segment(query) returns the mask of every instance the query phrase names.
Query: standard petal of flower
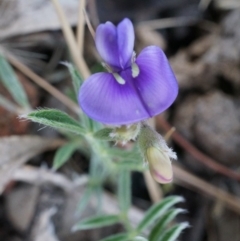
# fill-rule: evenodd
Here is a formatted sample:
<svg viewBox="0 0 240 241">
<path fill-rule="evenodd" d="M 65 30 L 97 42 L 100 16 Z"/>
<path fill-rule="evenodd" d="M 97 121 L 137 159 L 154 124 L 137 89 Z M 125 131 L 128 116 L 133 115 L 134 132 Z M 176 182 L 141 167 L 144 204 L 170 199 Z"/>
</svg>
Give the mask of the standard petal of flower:
<svg viewBox="0 0 240 241">
<path fill-rule="evenodd" d="M 79 97 L 79 103 L 84 112 L 91 118 L 98 121 L 106 124 L 119 125 L 126 124 L 130 124 L 148 118 L 148 114 L 142 104 L 136 93 L 135 89 L 131 85 L 131 81 L 128 81 L 124 84 L 119 84 L 111 73 L 98 73 L 89 77 L 83 84 L 80 90 Z M 127 77 L 127 75 L 124 75 L 123 78 Z"/>
<path fill-rule="evenodd" d="M 118 24 L 117 29 L 119 57 L 119 61 L 120 65 L 122 68 L 123 69 L 130 66 L 131 64 L 131 60 L 133 52 L 134 44 L 134 38 L 135 38 L 134 34 L 134 30 L 132 22 L 128 19 L 126 18 Z"/>
<path fill-rule="evenodd" d="M 139 67 L 140 71 L 139 75 L 135 78 L 134 84 L 139 94 L 142 99 L 146 109 L 150 116 L 154 116 L 162 112 L 168 108 L 172 104 L 176 97 L 178 93 L 178 85 L 175 77 L 165 55 L 161 49 L 155 46 L 149 46 L 142 51 L 136 59 L 136 63 Z"/>
<path fill-rule="evenodd" d="M 150 172 L 152 176 L 157 182 L 162 183 L 168 183 L 172 181 L 173 175 L 172 167 L 171 162 L 168 156 L 162 152 L 158 149 L 154 147 L 149 147 L 147 150 L 146 155 L 148 163 L 149 161 L 149 166 Z"/>
<path fill-rule="evenodd" d="M 118 41 L 117 38 L 117 28 L 110 22 L 106 22 L 105 24 L 101 24 L 97 27 L 96 31 L 96 35 L 95 39 L 96 45 L 97 50 L 103 60 L 108 64 L 113 67 L 120 68 L 119 61 Z"/>
</svg>

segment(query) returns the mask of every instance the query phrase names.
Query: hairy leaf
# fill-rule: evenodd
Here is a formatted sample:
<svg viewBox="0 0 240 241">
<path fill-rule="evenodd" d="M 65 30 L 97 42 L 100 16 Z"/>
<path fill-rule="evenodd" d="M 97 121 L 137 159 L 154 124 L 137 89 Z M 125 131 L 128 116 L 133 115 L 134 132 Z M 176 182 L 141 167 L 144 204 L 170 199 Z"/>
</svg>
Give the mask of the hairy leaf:
<svg viewBox="0 0 240 241">
<path fill-rule="evenodd" d="M 184 200 L 182 197 L 178 196 L 171 196 L 162 200 L 161 202 L 154 205 L 147 211 L 143 219 L 139 224 L 137 228 L 138 231 L 140 232 L 147 228 L 150 225 L 155 222 L 155 220 L 161 216 L 170 208 L 175 204 L 183 201 Z"/>
<path fill-rule="evenodd" d="M 120 171 L 118 179 L 118 200 L 120 208 L 121 211 L 126 212 L 127 212 L 131 204 L 131 172 L 126 169 L 124 169 Z"/>
<path fill-rule="evenodd" d="M 102 241 L 129 241 L 128 234 L 126 233 L 122 233 L 114 235 L 113 235 L 106 238 L 99 240 Z"/>
<path fill-rule="evenodd" d="M 0 55 L 0 79 L 6 88 L 11 94 L 14 99 L 21 107 L 25 108 L 30 109 L 30 105 L 28 101 L 27 96 L 24 89 L 23 88 L 16 75 L 10 64 L 6 61 L 4 57 Z"/>
<path fill-rule="evenodd" d="M 175 225 L 164 233 L 160 239 L 157 241 L 175 241 L 183 230 L 189 227 L 189 223 L 187 222 L 186 222 L 179 224 Z"/>
<path fill-rule="evenodd" d="M 161 237 L 161 235 L 164 231 L 164 230 L 169 223 L 180 213 L 182 213 L 186 211 L 183 209 L 178 208 L 176 209 L 172 209 L 168 211 L 160 218 L 151 231 L 149 236 L 149 240 L 152 241 L 158 241 L 159 237 Z"/>
<path fill-rule="evenodd" d="M 65 164 L 76 150 L 78 149 L 78 143 L 74 142 L 71 142 L 64 145 L 57 150 L 54 157 L 53 164 L 53 169 L 56 170 Z"/>
<path fill-rule="evenodd" d="M 140 236 L 138 236 L 134 238 L 133 241 L 147 241 L 149 240 L 145 238 Z"/>
<path fill-rule="evenodd" d="M 21 118 L 27 119 L 44 125 L 63 130 L 71 132 L 82 135 L 85 134 L 85 131 L 81 125 L 75 120 L 67 114 L 61 111 L 53 109 L 44 109 L 40 110 L 34 111 L 27 115 L 22 115 Z"/>
<path fill-rule="evenodd" d="M 90 229 L 103 227 L 112 225 L 117 223 L 120 222 L 120 219 L 118 215 L 102 215 L 98 216 L 95 216 L 90 218 L 84 219 L 86 220 L 81 221 L 78 223 L 73 227 L 73 231 L 80 230 L 85 230 Z"/>
<path fill-rule="evenodd" d="M 70 63 L 63 63 L 68 69 L 70 73 L 72 81 L 76 96 L 77 96 L 81 85 L 83 83 L 83 79 L 80 75 L 76 68 Z"/>
</svg>

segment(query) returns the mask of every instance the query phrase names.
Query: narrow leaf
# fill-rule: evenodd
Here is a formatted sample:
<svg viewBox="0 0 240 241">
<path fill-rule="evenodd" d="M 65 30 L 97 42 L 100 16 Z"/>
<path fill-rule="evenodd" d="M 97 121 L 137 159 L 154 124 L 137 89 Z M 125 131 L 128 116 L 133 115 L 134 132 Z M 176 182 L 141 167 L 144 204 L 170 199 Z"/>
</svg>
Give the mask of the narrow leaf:
<svg viewBox="0 0 240 241">
<path fill-rule="evenodd" d="M 147 228 L 150 225 L 155 222 L 155 220 L 161 216 L 170 208 L 175 204 L 183 201 L 184 200 L 182 197 L 178 196 L 171 196 L 162 200 L 161 202 L 154 205 L 147 211 L 143 219 L 139 224 L 137 228 L 138 231 L 140 232 Z"/>
<path fill-rule="evenodd" d="M 78 149 L 78 144 L 75 142 L 71 142 L 64 145 L 57 150 L 54 157 L 53 164 L 53 169 L 56 170 L 65 164 L 76 150 Z"/>
<path fill-rule="evenodd" d="M 83 82 L 83 78 L 82 78 L 77 70 L 72 64 L 68 63 L 63 63 L 68 69 L 70 73 L 72 81 L 76 96 L 77 96 L 81 85 Z"/>
<path fill-rule="evenodd" d="M 186 222 L 179 224 L 175 225 L 164 233 L 162 237 L 162 238 L 159 239 L 159 241 L 175 241 L 183 230 L 189 227 L 189 223 L 187 222 Z"/>
<path fill-rule="evenodd" d="M 86 189 L 81 197 L 81 199 L 79 203 L 77 208 L 77 212 L 79 215 L 82 214 L 82 213 L 88 204 L 90 199 L 92 196 L 94 190 L 90 187 L 86 188 Z"/>
<path fill-rule="evenodd" d="M 27 119 L 44 125 L 63 130 L 75 133 L 76 134 L 81 134 L 79 135 L 85 134 L 85 131 L 81 125 L 75 120 L 67 114 L 58 110 L 52 109 L 44 109 L 40 110 L 34 111 L 27 115 L 22 115 L 21 118 Z"/>
<path fill-rule="evenodd" d="M 112 225 L 117 223 L 120 222 L 120 219 L 118 215 L 102 215 L 98 216 L 95 216 L 90 218 L 84 219 L 86 220 L 81 221 L 74 226 L 72 230 L 74 231 L 81 230 L 85 230 L 90 229 L 103 227 Z"/>
<path fill-rule="evenodd" d="M 130 170 L 133 171 L 143 171 L 145 168 L 143 164 L 143 162 L 139 162 L 138 160 L 130 160 L 126 159 L 128 160 L 120 160 L 120 161 L 113 163 L 115 164 L 117 169 L 119 170 L 120 169 L 126 170 L 126 169 L 130 171 Z M 122 151 L 124 151 L 123 149 Z"/>
<path fill-rule="evenodd" d="M 21 107 L 25 108 L 30 109 L 30 105 L 28 101 L 27 96 L 13 69 L 11 66 L 5 59 L 1 54 L 0 56 L 0 78 L 3 84 L 6 88 L 11 94 L 14 99 Z"/>
<path fill-rule="evenodd" d="M 130 171 L 126 169 L 122 169 L 119 174 L 118 181 L 118 200 L 120 208 L 121 211 L 126 212 L 127 212 L 131 204 L 131 175 Z"/>
<path fill-rule="evenodd" d="M 18 113 L 19 109 L 19 107 L 4 97 L 5 96 L 0 95 L 0 106 L 1 106 L 7 110 L 13 113 Z"/>
<path fill-rule="evenodd" d="M 179 209 L 173 209 L 168 211 L 160 218 L 151 231 L 149 236 L 149 240 L 152 241 L 158 241 L 159 237 L 161 237 L 161 235 L 164 231 L 164 230 L 169 223 L 180 213 L 182 213 L 186 211 L 183 209 L 177 208 Z"/>
<path fill-rule="evenodd" d="M 126 233 L 122 233 L 114 235 L 113 235 L 106 238 L 99 240 L 102 241 L 129 241 L 128 234 Z"/>
<path fill-rule="evenodd" d="M 113 129 L 111 128 L 104 128 L 94 133 L 94 135 L 97 139 L 109 141 L 113 140 L 110 135 L 112 133 Z"/>
<path fill-rule="evenodd" d="M 145 238 L 140 236 L 138 236 L 134 238 L 133 241 L 147 241 L 149 240 Z"/>
</svg>

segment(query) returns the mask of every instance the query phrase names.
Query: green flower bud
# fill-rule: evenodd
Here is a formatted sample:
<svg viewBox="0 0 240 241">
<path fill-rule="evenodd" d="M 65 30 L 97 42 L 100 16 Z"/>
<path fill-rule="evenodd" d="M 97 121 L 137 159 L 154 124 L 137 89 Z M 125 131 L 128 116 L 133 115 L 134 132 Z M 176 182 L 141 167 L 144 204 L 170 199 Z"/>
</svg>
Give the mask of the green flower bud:
<svg viewBox="0 0 240 241">
<path fill-rule="evenodd" d="M 173 175 L 171 160 L 171 159 L 175 159 L 177 158 L 176 153 L 171 150 L 167 145 L 165 141 L 161 135 L 159 134 L 149 126 L 145 124 L 143 124 L 138 138 L 138 144 L 141 152 L 145 160 L 149 165 L 149 169 L 152 176 L 157 182 L 162 183 L 168 183 L 172 181 Z"/>
<path fill-rule="evenodd" d="M 105 128 L 98 131 L 94 134 L 95 137 L 102 140 L 112 141 L 121 142 L 122 144 L 126 144 L 127 142 L 131 140 L 135 140 L 139 133 L 141 126 L 141 124 L 140 123 L 136 123 L 138 124 L 130 125 L 126 126 L 126 125 L 118 127 L 112 128 Z"/>
<path fill-rule="evenodd" d="M 131 125 L 126 126 L 126 125 L 120 127 L 114 128 L 112 132 L 110 133 L 110 137 L 114 140 L 121 143 L 125 144 L 129 141 L 131 140 L 135 140 L 139 133 L 141 126 L 141 124 L 139 123 Z"/>
</svg>

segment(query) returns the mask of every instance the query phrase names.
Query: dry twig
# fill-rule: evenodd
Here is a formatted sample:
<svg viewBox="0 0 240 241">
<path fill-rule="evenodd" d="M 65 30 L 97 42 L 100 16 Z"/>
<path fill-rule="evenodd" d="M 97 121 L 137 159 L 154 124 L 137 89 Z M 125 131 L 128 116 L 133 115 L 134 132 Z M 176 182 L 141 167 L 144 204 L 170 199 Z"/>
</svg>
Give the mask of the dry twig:
<svg viewBox="0 0 240 241">
<path fill-rule="evenodd" d="M 85 61 L 82 56 L 82 55 L 79 54 L 77 50 L 78 50 L 77 44 L 72 30 L 67 20 L 63 10 L 58 0 L 52 0 L 52 2 L 54 5 L 60 21 L 62 26 L 63 33 L 65 37 L 72 56 L 75 63 L 78 69 L 82 75 L 85 80 L 90 74 L 90 72 Z"/>
<path fill-rule="evenodd" d="M 26 76 L 29 78 L 45 90 L 57 99 L 64 104 L 70 109 L 74 112 L 78 114 L 81 112 L 79 106 L 66 96 L 63 94 L 42 78 L 36 74 L 29 68 L 18 60 L 12 55 L 9 53 L 5 53 L 5 55 L 8 61 L 16 68 Z"/>
<path fill-rule="evenodd" d="M 177 165 L 173 165 L 174 175 L 174 181 L 178 184 L 193 190 L 194 191 L 198 190 L 199 192 L 217 200 L 219 200 L 224 204 L 231 210 L 240 214 L 240 199 L 233 195 L 232 195 L 225 191 L 212 185 L 201 179 L 197 177 L 178 166 Z"/>
<path fill-rule="evenodd" d="M 240 174 L 237 173 L 220 164 L 200 151 L 184 138 L 179 132 L 175 131 L 172 136 L 173 140 L 177 143 L 188 152 L 197 160 L 213 170 L 226 176 L 233 179 L 240 181 Z M 170 130 L 172 128 L 170 124 L 160 116 L 158 117 L 157 118 L 158 124 L 166 131 Z"/>
<path fill-rule="evenodd" d="M 84 29 L 85 25 L 84 14 L 83 10 L 85 9 L 86 1 L 87 0 L 80 0 L 79 3 L 78 19 L 77 32 L 77 45 L 79 54 L 82 54 L 83 57 L 83 52 L 84 36 Z"/>
</svg>

